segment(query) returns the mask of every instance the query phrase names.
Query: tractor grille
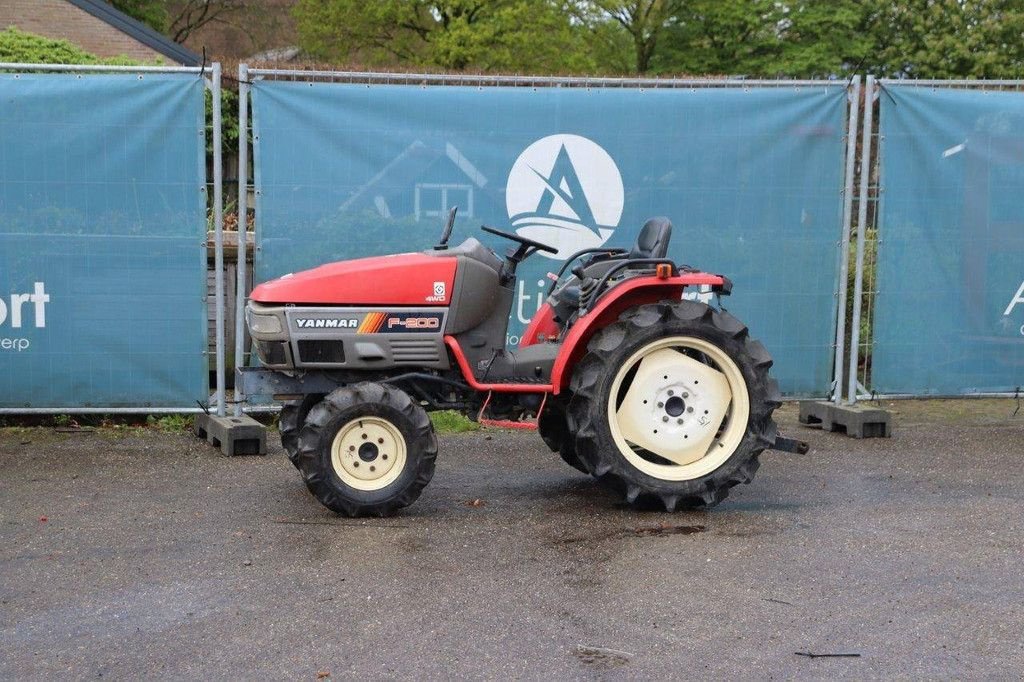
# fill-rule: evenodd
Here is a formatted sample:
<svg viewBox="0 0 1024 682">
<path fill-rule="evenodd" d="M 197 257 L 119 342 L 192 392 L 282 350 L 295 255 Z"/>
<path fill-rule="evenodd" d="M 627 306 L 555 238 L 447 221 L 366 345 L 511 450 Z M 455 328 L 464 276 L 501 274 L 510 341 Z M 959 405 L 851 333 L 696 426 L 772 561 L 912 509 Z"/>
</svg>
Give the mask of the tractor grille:
<svg viewBox="0 0 1024 682">
<path fill-rule="evenodd" d="M 432 339 L 390 339 L 389 343 L 393 361 L 397 363 L 437 363 L 440 359 L 439 343 Z"/>
<path fill-rule="evenodd" d="M 255 345 L 257 353 L 262 364 L 276 366 L 287 364 L 287 358 L 286 345 L 284 342 L 268 341 L 256 341 Z"/>
<path fill-rule="evenodd" d="M 343 342 L 339 340 L 298 340 L 298 350 L 301 362 L 305 364 L 320 364 L 325 363 L 340 364 L 345 362 L 345 356 Z"/>
</svg>

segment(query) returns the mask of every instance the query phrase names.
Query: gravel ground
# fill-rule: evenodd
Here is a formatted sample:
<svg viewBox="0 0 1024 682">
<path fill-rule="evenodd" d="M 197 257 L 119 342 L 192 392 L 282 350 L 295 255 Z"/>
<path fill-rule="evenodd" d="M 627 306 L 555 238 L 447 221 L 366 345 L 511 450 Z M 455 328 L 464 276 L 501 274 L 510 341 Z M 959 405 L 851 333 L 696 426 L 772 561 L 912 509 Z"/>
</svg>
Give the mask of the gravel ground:
<svg viewBox="0 0 1024 682">
<path fill-rule="evenodd" d="M 1013 401 L 899 403 L 894 439 L 859 441 L 798 427 L 792 405 L 782 411 L 783 431 L 812 442 L 809 456 L 766 453 L 758 477 L 712 511 L 669 514 L 630 511 L 559 460 L 531 433 L 479 432 L 442 437 L 436 476 L 417 504 L 396 518 L 345 520 L 328 513 L 309 495 L 275 441 L 269 457 L 226 458 L 192 437 L 147 431 L 68 434 L 46 429 L 0 429 L 0 678 L 46 678 L 534 678 L 1020 678 L 1024 672 L 1024 513 L 1024 413 L 1013 417 Z M 856 653 L 860 657 L 808 658 L 795 653 Z"/>
</svg>

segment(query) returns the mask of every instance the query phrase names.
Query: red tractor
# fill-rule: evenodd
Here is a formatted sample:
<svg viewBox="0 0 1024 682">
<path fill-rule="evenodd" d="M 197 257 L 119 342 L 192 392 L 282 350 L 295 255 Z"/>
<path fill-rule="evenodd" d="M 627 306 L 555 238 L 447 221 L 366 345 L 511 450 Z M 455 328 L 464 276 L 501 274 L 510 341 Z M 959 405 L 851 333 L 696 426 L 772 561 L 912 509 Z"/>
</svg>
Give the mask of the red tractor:
<svg viewBox="0 0 1024 682">
<path fill-rule="evenodd" d="M 507 426 L 535 425 L 546 444 L 570 465 L 622 493 L 629 504 L 673 510 L 714 504 L 725 498 L 733 485 L 750 482 L 765 448 L 799 450 L 804 445 L 778 436 L 771 414 L 781 401 L 776 383 L 768 374 L 773 358 L 740 321 L 724 310 L 683 297 L 692 287 L 721 296 L 731 293 L 728 278 L 679 265 L 666 257 L 672 226 L 666 218 L 649 219 L 631 249 L 609 248 L 586 249 L 571 256 L 552 278 L 550 292 L 515 349 L 506 349 L 506 333 L 519 264 L 538 251 L 557 252 L 552 246 L 486 226 L 481 229 L 516 243 L 503 258 L 475 238 L 448 247 L 456 211 L 451 210 L 438 245 L 429 251 L 332 263 L 256 286 L 247 308 L 247 323 L 261 367 L 241 371 L 239 379 L 246 395 L 272 395 L 287 402 L 280 415 L 281 443 L 311 492 L 329 509 L 352 516 L 389 514 L 415 501 L 434 474 L 437 442 L 428 410 L 455 409 L 482 421 Z"/>
</svg>

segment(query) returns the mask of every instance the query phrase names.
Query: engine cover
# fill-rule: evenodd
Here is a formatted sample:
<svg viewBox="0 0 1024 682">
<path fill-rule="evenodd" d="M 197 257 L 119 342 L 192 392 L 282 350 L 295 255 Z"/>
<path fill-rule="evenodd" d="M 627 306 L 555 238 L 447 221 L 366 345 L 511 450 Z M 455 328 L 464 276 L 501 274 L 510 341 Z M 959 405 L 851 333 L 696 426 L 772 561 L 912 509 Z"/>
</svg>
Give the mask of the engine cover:
<svg viewBox="0 0 1024 682">
<path fill-rule="evenodd" d="M 443 335 L 448 309 L 435 307 L 409 308 L 320 307 L 268 305 L 250 302 L 247 311 L 247 321 L 261 364 L 270 368 L 371 370 L 402 366 L 411 366 L 448 369 L 449 363 Z"/>
<path fill-rule="evenodd" d="M 250 296 L 250 300 L 266 304 L 311 304 L 357 306 L 446 306 L 450 303 L 457 266 L 457 258 L 419 253 L 409 253 L 390 256 L 366 258 L 327 264 L 313 269 L 291 274 L 256 286 Z"/>
</svg>

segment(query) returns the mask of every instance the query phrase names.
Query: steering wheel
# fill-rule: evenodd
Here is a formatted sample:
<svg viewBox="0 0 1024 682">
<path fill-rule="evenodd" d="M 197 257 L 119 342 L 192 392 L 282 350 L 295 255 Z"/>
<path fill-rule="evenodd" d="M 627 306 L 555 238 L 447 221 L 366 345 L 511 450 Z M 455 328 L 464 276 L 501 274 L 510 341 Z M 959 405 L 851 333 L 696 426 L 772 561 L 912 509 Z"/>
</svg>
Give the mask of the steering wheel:
<svg viewBox="0 0 1024 682">
<path fill-rule="evenodd" d="M 554 254 L 558 254 L 558 249 L 531 239 L 526 238 L 514 233 L 505 232 L 486 225 L 481 225 L 481 229 L 486 232 L 492 234 L 517 242 L 524 246 L 536 248 L 539 251 L 543 251 Z"/>
<path fill-rule="evenodd" d="M 434 248 L 436 250 L 443 250 L 447 249 L 447 245 L 452 233 L 458 207 L 456 205 L 450 209 L 445 223 L 440 241 Z"/>
</svg>

